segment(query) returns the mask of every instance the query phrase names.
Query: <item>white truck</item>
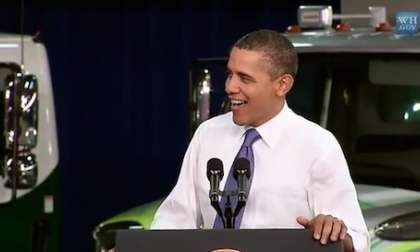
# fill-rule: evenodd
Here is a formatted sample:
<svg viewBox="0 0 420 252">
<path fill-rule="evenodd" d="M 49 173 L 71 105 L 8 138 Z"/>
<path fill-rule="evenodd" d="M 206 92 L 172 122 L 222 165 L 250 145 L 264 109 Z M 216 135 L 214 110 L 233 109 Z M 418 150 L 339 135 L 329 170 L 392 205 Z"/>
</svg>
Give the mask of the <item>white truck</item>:
<svg viewBox="0 0 420 252">
<path fill-rule="evenodd" d="M 58 150 L 56 124 L 52 85 L 47 53 L 44 45 L 32 37 L 13 34 L 0 34 L 0 145 L 0 251 L 36 252 L 48 252 L 59 251 L 59 242 L 61 214 L 59 187 L 58 166 Z"/>
</svg>

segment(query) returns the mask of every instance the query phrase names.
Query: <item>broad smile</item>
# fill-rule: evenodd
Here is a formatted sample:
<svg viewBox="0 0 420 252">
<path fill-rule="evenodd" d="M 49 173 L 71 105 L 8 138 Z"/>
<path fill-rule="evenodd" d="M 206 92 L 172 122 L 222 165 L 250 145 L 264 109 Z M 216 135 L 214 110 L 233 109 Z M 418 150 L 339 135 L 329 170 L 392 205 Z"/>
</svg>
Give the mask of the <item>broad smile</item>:
<svg viewBox="0 0 420 252">
<path fill-rule="evenodd" d="M 231 110 L 235 110 L 242 107 L 248 103 L 248 102 L 244 100 L 232 99 L 230 100 L 231 106 Z"/>
</svg>

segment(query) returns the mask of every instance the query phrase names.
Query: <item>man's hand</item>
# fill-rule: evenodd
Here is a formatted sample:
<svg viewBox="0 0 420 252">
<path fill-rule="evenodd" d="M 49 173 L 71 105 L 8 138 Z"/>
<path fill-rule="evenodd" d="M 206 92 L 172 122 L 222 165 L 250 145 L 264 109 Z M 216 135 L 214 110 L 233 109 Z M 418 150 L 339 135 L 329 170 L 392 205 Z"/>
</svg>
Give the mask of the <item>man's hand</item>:
<svg viewBox="0 0 420 252">
<path fill-rule="evenodd" d="M 321 244 L 326 244 L 330 241 L 334 242 L 338 240 L 342 240 L 344 245 L 344 250 L 347 252 L 353 251 L 353 243 L 351 237 L 347 233 L 347 228 L 343 221 L 337 218 L 330 215 L 325 215 L 321 214 L 309 220 L 304 217 L 300 216 L 296 219 L 299 224 L 312 231 L 314 239 L 319 240 Z"/>
</svg>

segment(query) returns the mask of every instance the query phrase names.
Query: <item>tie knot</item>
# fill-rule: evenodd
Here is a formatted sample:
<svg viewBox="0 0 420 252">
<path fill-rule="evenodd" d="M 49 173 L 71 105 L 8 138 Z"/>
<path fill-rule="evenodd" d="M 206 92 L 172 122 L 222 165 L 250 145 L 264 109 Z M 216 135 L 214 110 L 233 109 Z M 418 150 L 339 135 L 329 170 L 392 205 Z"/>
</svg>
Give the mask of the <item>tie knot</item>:
<svg viewBox="0 0 420 252">
<path fill-rule="evenodd" d="M 243 143 L 243 145 L 249 147 L 257 140 L 261 138 L 261 137 L 257 131 L 256 129 L 252 128 L 253 129 L 248 129 L 245 134 L 245 139 Z"/>
</svg>

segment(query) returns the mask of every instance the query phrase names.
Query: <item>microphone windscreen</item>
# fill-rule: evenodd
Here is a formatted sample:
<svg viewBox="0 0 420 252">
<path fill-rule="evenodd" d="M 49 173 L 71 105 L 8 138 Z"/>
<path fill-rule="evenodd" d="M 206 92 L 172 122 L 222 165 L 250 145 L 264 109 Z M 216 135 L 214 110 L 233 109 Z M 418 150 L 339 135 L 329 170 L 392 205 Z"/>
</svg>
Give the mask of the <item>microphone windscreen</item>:
<svg viewBox="0 0 420 252">
<path fill-rule="evenodd" d="M 222 179 L 224 175 L 223 172 L 223 164 L 221 160 L 217 158 L 211 158 L 207 163 L 207 177 L 210 181 L 211 174 L 219 174 L 220 178 L 221 179 Z"/>
<path fill-rule="evenodd" d="M 249 179 L 250 175 L 250 163 L 248 159 L 244 158 L 240 158 L 236 159 L 233 165 L 234 169 L 234 173 L 233 174 L 235 179 L 237 179 L 238 174 L 243 174 L 247 176 Z"/>
</svg>

